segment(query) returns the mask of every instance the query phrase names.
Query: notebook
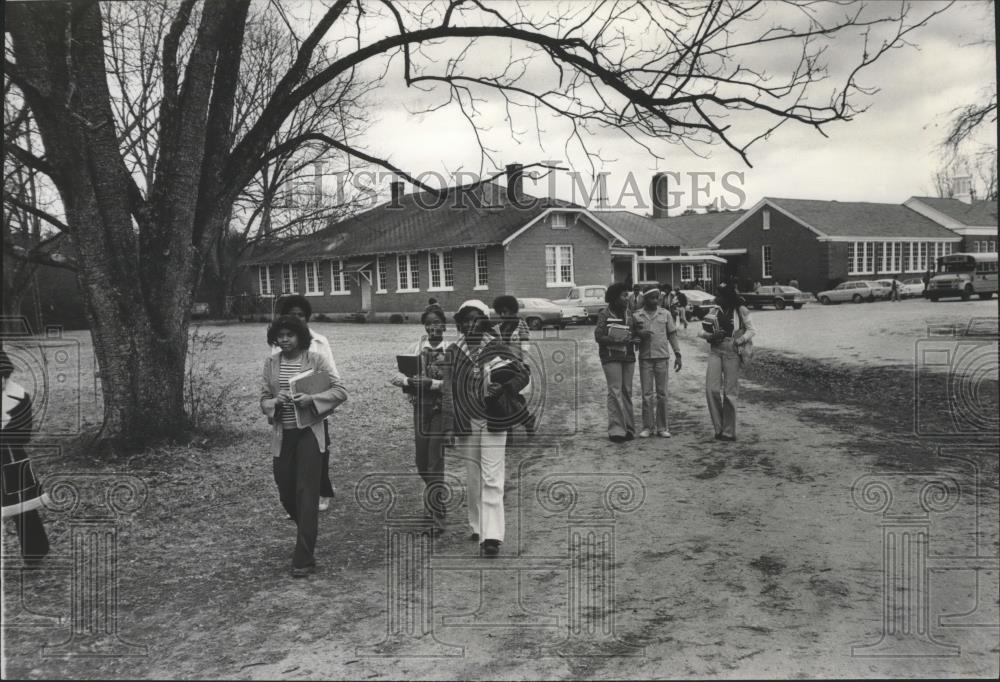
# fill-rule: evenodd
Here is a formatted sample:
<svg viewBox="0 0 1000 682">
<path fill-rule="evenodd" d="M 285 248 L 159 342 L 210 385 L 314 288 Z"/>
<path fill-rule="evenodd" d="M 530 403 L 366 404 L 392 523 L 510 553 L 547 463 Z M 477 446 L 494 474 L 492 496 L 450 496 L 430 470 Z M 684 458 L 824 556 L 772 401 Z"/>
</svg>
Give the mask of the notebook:
<svg viewBox="0 0 1000 682">
<path fill-rule="evenodd" d="M 324 371 L 311 369 L 289 378 L 289 390 L 292 395 L 299 393 L 314 395 L 328 390 L 331 386 L 330 375 Z M 334 412 L 333 407 L 321 413 L 317 411 L 315 404 L 311 404 L 307 407 L 300 407 L 292 403 L 295 414 L 297 428 L 305 428 L 321 421 Z"/>
</svg>

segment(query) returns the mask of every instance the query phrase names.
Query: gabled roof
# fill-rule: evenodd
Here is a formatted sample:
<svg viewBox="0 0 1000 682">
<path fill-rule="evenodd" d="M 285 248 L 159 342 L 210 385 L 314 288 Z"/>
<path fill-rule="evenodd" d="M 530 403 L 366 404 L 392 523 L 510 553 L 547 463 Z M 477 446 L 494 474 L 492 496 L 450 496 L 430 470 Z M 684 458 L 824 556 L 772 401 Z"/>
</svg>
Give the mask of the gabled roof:
<svg viewBox="0 0 1000 682">
<path fill-rule="evenodd" d="M 967 226 L 998 226 L 997 201 L 978 200 L 967 204 L 955 198 L 945 198 L 913 196 L 910 200 L 916 200 L 953 219 Z"/>
<path fill-rule="evenodd" d="M 681 249 L 705 249 L 720 234 L 746 212 L 744 210 L 695 214 L 683 215 L 673 217 L 654 219 L 657 224 L 663 226 L 678 237 Z"/>
<path fill-rule="evenodd" d="M 682 247 L 682 241 L 679 237 L 661 223 L 647 217 L 624 210 L 615 210 L 611 211 L 596 211 L 593 215 L 624 238 L 628 246 L 643 247 L 653 246 L 674 247 Z"/>
<path fill-rule="evenodd" d="M 505 239 L 551 208 L 583 208 L 571 203 L 555 199 L 541 199 L 525 195 L 526 208 L 520 208 L 509 201 L 505 188 L 492 181 L 478 185 L 447 188 L 444 199 L 428 191 L 403 195 L 395 207 L 388 202 L 306 236 L 273 244 L 270 248 L 257 250 L 246 263 L 282 262 L 288 263 L 329 258 L 346 258 L 437 249 L 501 244 Z"/>
<path fill-rule="evenodd" d="M 765 197 L 716 237 L 713 243 L 717 243 L 765 205 L 780 211 L 814 232 L 819 240 L 858 238 L 865 239 L 928 239 L 955 240 L 960 238 L 952 231 L 904 205 L 866 202 L 849 202 Z"/>
</svg>

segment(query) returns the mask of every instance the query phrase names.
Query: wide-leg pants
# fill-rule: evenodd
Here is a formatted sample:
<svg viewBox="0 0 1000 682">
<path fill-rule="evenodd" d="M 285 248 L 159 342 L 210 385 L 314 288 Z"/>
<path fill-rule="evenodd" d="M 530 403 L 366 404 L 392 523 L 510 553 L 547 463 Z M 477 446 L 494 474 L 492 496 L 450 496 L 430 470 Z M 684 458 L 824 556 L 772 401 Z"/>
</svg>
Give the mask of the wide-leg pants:
<svg viewBox="0 0 1000 682">
<path fill-rule="evenodd" d="M 736 434 L 736 413 L 740 364 L 739 357 L 733 345 L 732 339 L 724 339 L 721 343 L 712 345 L 708 354 L 706 377 L 706 394 L 709 411 L 716 434 L 734 438 Z"/>
<path fill-rule="evenodd" d="M 503 541 L 505 536 L 505 520 L 503 500 L 504 495 L 506 430 L 494 432 L 488 431 L 485 420 L 473 419 L 471 423 L 471 434 L 456 436 L 455 454 L 466 461 L 468 505 L 468 517 L 471 530 L 483 540 L 491 539 Z"/>
<path fill-rule="evenodd" d="M 319 445 L 310 428 L 283 430 L 280 455 L 273 459 L 273 472 L 281 503 L 288 514 L 297 524 L 296 544 L 293 553 L 293 568 L 303 568 L 315 564 L 315 548 L 318 531 L 318 507 L 322 458 Z"/>
<path fill-rule="evenodd" d="M 425 484 L 424 497 L 424 505 L 427 512 L 431 514 L 437 527 L 443 528 L 444 524 L 445 510 L 443 502 L 444 492 L 443 488 L 445 467 L 444 444 L 442 425 L 442 417 L 440 413 L 432 413 L 422 406 L 414 405 L 415 467 Z"/>
<path fill-rule="evenodd" d="M 668 430 L 667 402 L 668 394 L 669 360 L 665 358 L 656 359 L 640 359 L 640 379 L 642 395 L 642 410 L 643 428 L 657 433 Z"/>
<path fill-rule="evenodd" d="M 608 436 L 624 436 L 628 433 L 635 433 L 632 399 L 632 387 L 635 368 L 635 362 L 609 362 L 602 365 L 607 384 Z"/>
</svg>

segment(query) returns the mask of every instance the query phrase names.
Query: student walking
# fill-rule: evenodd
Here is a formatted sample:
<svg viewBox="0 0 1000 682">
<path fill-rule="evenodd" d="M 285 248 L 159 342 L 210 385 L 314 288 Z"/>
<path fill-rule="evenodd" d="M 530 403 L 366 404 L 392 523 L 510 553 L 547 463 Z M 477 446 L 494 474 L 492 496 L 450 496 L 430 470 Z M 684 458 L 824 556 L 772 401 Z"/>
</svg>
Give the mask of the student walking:
<svg viewBox="0 0 1000 682">
<path fill-rule="evenodd" d="M 413 412 L 416 468 L 425 484 L 424 505 L 426 518 L 432 523 L 431 532 L 436 535 L 441 533 L 445 528 L 444 483 L 445 461 L 444 453 L 445 435 L 442 419 L 442 391 L 444 380 L 444 365 L 449 342 L 445 340 L 446 318 L 444 311 L 438 304 L 434 303 L 428 305 L 420 318 L 426 333 L 413 350 L 418 359 L 418 374 L 407 377 L 400 375 L 392 380 L 395 385 L 409 389 Z"/>
<path fill-rule="evenodd" d="M 720 307 L 719 313 L 707 315 L 702 323 L 706 328 L 698 335 L 708 341 L 710 345 L 706 375 L 706 394 L 709 411 L 714 427 L 716 440 L 736 441 L 736 413 L 739 375 L 741 366 L 740 347 L 750 341 L 756 333 L 749 312 L 732 284 L 720 283 L 715 301 Z"/>
<path fill-rule="evenodd" d="M 312 406 L 320 414 L 344 402 L 348 396 L 337 372 L 324 355 L 310 350 L 311 335 L 306 323 L 291 315 L 278 317 L 269 327 L 267 333 L 268 344 L 279 347 L 280 352 L 269 356 L 264 364 L 259 406 L 273 428 L 271 443 L 274 476 L 282 505 L 297 526 L 296 542 L 292 560 L 292 577 L 306 577 L 315 571 L 315 546 L 318 530 L 318 503 L 322 465 L 321 445 L 324 437 L 322 421 L 303 428 L 298 427 L 293 405 L 303 409 Z M 290 378 L 309 370 L 328 373 L 328 389 L 314 394 L 290 393 Z"/>
<path fill-rule="evenodd" d="M 483 556 L 496 557 L 505 538 L 505 517 L 503 503 L 507 430 L 524 419 L 524 402 L 519 392 L 527 385 L 528 376 L 521 362 L 494 333 L 489 318 L 489 308 L 480 300 L 469 300 L 462 304 L 454 318 L 460 334 L 458 341 L 448 349 L 442 389 L 442 411 L 447 443 L 454 442 L 455 454 L 466 461 L 468 504 L 468 518 L 474 540 L 481 540 L 480 549 Z"/>
<path fill-rule="evenodd" d="M 679 372 L 682 366 L 681 355 L 677 340 L 677 330 L 670 312 L 659 305 L 660 290 L 654 287 L 644 292 L 644 306 L 633 315 L 636 336 L 641 339 L 638 351 L 642 397 L 642 411 L 643 427 L 638 436 L 643 439 L 654 433 L 667 438 L 671 437 L 668 425 L 668 387 L 670 348 L 673 348 L 675 356 L 674 369 Z"/>
<path fill-rule="evenodd" d="M 635 351 L 632 336 L 632 314 L 628 307 L 629 291 L 623 283 L 615 282 L 608 287 L 605 294 L 606 308 L 599 313 L 594 335 L 607 384 L 608 434 L 610 441 L 618 443 L 633 439 L 635 430 L 632 400 L 632 387 L 635 368 Z"/>
<path fill-rule="evenodd" d="M 31 440 L 32 424 L 32 403 L 30 394 L 19 384 L 10 379 L 15 368 L 6 353 L 0 348 L 0 381 L 2 385 L 2 428 L 0 432 L 0 450 L 2 454 L 2 469 L 0 475 L 2 486 L 2 518 L 14 520 L 22 557 L 27 565 L 36 565 L 48 554 L 50 547 L 44 524 L 38 510 L 48 502 L 48 495 L 44 492 L 32 469 L 26 447 Z"/>
<path fill-rule="evenodd" d="M 330 440 L 328 420 L 324 420 L 323 425 L 324 435 L 320 487 L 319 510 L 324 511 L 328 510 L 335 495 L 335 490 L 332 484 L 329 473 L 330 457 Z M 312 314 L 311 305 L 307 299 L 300 295 L 289 295 L 280 299 L 278 306 L 278 315 L 291 315 L 303 321 L 307 327 Z M 312 340 L 309 347 L 310 351 L 319 353 L 325 357 L 335 373 L 337 371 L 330 344 L 327 338 L 323 335 L 310 329 Z M 272 352 L 276 354 L 280 352 L 280 348 L 274 348 Z"/>
<path fill-rule="evenodd" d="M 530 331 L 524 319 L 519 315 L 520 305 L 516 297 L 509 295 L 500 295 L 493 300 L 493 308 L 499 319 L 495 327 L 503 343 L 524 362 L 525 354 L 529 351 Z M 526 412 L 524 425 L 527 435 L 534 436 L 536 428 L 536 419 L 534 414 Z M 529 384 L 520 392 L 527 399 L 533 389 L 530 379 L 530 367 L 525 363 L 524 368 L 529 374 Z"/>
</svg>

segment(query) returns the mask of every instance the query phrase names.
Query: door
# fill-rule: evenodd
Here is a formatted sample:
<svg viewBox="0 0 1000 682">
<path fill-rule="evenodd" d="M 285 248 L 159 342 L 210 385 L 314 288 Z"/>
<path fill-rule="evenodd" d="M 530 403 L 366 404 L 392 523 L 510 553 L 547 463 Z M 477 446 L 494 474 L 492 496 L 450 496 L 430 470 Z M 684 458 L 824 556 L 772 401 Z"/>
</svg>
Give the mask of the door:
<svg viewBox="0 0 1000 682">
<path fill-rule="evenodd" d="M 361 312 L 367 312 L 371 311 L 371 307 L 372 287 L 370 274 L 368 271 L 364 271 L 359 278 L 360 282 L 361 298 Z"/>
</svg>

